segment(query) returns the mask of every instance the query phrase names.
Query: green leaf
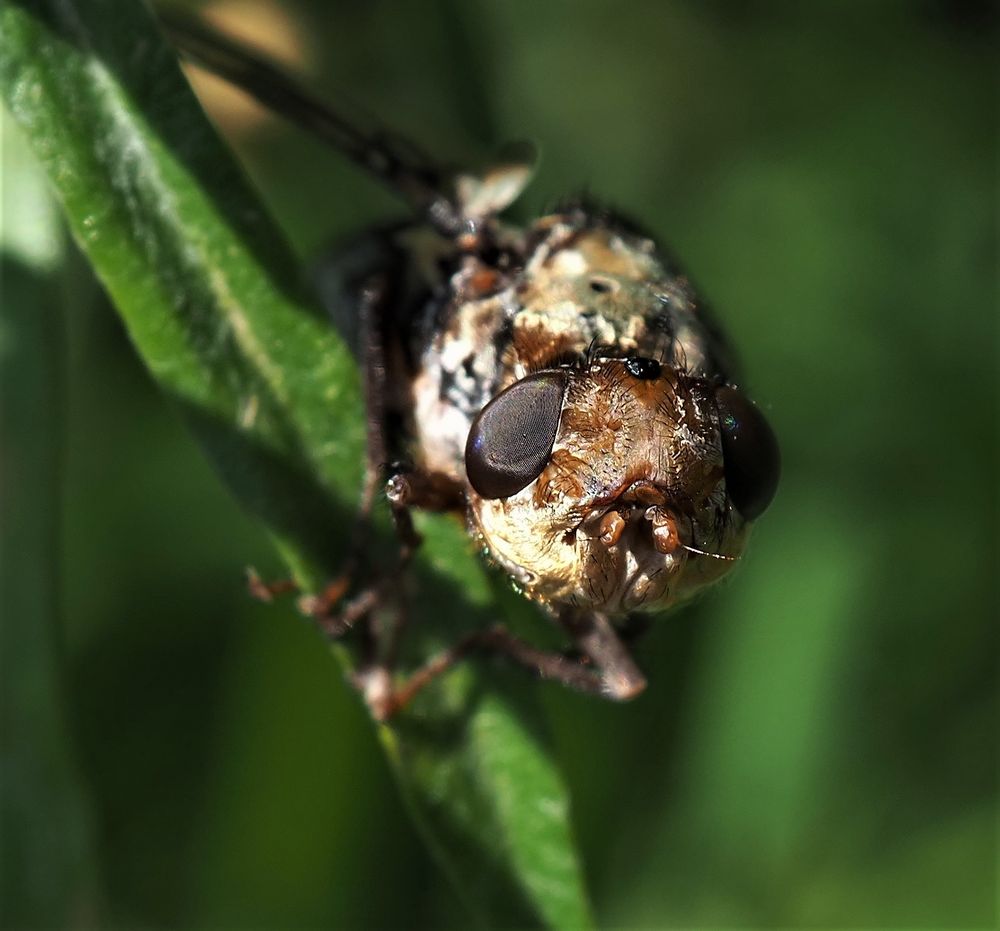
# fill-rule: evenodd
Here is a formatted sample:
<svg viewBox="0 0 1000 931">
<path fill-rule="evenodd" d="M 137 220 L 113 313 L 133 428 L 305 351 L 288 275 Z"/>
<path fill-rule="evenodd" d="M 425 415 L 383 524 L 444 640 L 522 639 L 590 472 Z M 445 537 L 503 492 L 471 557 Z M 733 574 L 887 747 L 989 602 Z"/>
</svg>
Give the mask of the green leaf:
<svg viewBox="0 0 1000 931">
<path fill-rule="evenodd" d="M 296 576 L 315 580 L 336 570 L 362 473 L 363 427 L 358 375 L 348 350 L 303 294 L 288 249 L 263 212 L 238 167 L 211 129 L 144 7 L 113 0 L 6 2 L 0 10 L 4 96 L 52 181 L 74 235 L 112 297 L 143 360 L 158 383 L 182 410 L 206 452 L 244 506 L 264 521 Z M 517 673 L 468 663 L 422 695 L 412 710 L 379 731 L 404 796 L 431 849 L 482 925 L 540 924 L 561 929 L 592 924 L 569 823 L 568 795 L 551 757 L 531 688 Z M 423 653 L 469 627 L 495 621 L 490 585 L 461 528 L 443 517 L 422 524 L 428 539 L 415 583 L 415 629 L 426 632 L 416 644 Z"/>
<path fill-rule="evenodd" d="M 592 926 L 579 864 L 570 830 L 567 791 L 550 757 L 542 718 L 524 679 L 508 667 L 467 664 L 418 697 L 412 714 L 379 731 L 405 800 L 419 828 L 466 901 L 483 916 L 486 924 L 502 927 L 528 927 L 539 921 L 552 928 L 584 928 Z M 419 524 L 426 541 L 420 557 L 428 570 L 417 578 L 421 618 L 448 617 L 425 641 L 431 650 L 436 635 L 454 636 L 470 627 L 482 627 L 496 620 L 496 605 L 490 579 L 453 522 L 429 517 Z M 504 614 L 516 627 L 532 623 L 531 608 L 519 599 L 512 599 Z"/>
</svg>

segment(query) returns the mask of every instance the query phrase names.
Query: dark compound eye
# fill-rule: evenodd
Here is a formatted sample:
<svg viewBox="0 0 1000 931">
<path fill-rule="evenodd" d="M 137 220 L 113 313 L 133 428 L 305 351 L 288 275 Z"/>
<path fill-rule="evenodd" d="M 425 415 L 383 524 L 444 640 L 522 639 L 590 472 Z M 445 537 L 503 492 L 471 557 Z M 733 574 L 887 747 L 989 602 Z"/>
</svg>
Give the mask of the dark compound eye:
<svg viewBox="0 0 1000 931">
<path fill-rule="evenodd" d="M 775 494 L 780 473 L 780 454 L 775 434 L 760 410 L 738 390 L 730 386 L 716 388 L 716 399 L 720 417 L 721 435 L 727 491 L 734 505 L 745 520 L 752 521 L 765 511 Z"/>
<path fill-rule="evenodd" d="M 472 486 L 483 498 L 492 499 L 509 497 L 524 488 L 540 474 L 549 460 L 561 414 L 566 381 L 566 374 L 559 372 L 544 372 L 528 376 L 512 385 L 494 398 L 481 410 L 472 425 L 465 449 L 466 472 Z"/>
</svg>

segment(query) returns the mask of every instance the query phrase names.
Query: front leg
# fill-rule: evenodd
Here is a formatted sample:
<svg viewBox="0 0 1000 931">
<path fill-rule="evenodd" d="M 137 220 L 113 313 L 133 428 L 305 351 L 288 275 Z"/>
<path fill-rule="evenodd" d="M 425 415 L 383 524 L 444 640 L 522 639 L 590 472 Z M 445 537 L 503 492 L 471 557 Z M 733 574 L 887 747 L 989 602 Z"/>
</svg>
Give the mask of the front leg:
<svg viewBox="0 0 1000 931">
<path fill-rule="evenodd" d="M 361 370 L 365 418 L 366 447 L 364 475 L 358 508 L 350 533 L 347 555 L 338 573 L 317 592 L 301 595 L 297 605 L 329 638 L 338 638 L 355 626 L 371 627 L 369 620 L 373 612 L 386 602 L 384 578 L 396 575 L 407 563 L 420 541 L 412 526 L 407 509 L 410 502 L 395 503 L 389 495 L 400 546 L 397 562 L 382 572 L 373 571 L 371 563 L 372 513 L 379 493 L 385 488 L 392 439 L 389 435 L 389 416 L 390 375 L 387 360 L 388 319 L 391 314 L 392 286 L 391 269 L 368 273 L 362 281 L 350 289 L 354 311 L 351 322 Z M 270 601 L 278 594 L 301 591 L 291 579 L 266 583 L 251 569 L 247 578 L 251 594 L 261 600 Z M 365 631 L 366 662 L 376 662 L 381 651 L 373 645 L 376 638 L 372 629 Z"/>
<path fill-rule="evenodd" d="M 593 663 L 600 672 L 602 694 L 614 700 L 622 701 L 631 699 L 643 691 L 647 684 L 645 677 L 636 664 L 629 650 L 605 614 L 598 612 L 580 612 L 566 608 L 557 615 L 559 623 L 573 639 L 580 652 Z"/>
<path fill-rule="evenodd" d="M 320 621 L 331 617 L 348 590 L 367 569 L 372 530 L 372 513 L 379 490 L 384 487 L 390 444 L 387 413 L 389 391 L 386 344 L 391 288 L 391 280 L 388 271 L 370 273 L 355 289 L 351 289 L 356 309 L 356 351 L 360 361 L 366 435 L 365 466 L 358 509 L 350 536 L 347 556 L 339 574 L 319 592 L 299 599 L 302 612 Z M 251 579 L 251 592 L 264 599 L 286 588 L 286 582 L 267 584 Z M 372 600 L 363 598 L 362 603 Z"/>
<path fill-rule="evenodd" d="M 558 616 L 559 623 L 573 639 L 578 653 L 573 655 L 541 649 L 514 635 L 502 625 L 471 633 L 433 658 L 396 687 L 382 669 L 369 670 L 357 681 L 376 720 L 386 720 L 406 707 L 421 690 L 459 662 L 476 653 L 500 655 L 523 667 L 540 679 L 557 682 L 576 691 L 616 701 L 631 700 L 646 688 L 646 680 L 608 619 L 602 614 L 565 611 Z"/>
</svg>

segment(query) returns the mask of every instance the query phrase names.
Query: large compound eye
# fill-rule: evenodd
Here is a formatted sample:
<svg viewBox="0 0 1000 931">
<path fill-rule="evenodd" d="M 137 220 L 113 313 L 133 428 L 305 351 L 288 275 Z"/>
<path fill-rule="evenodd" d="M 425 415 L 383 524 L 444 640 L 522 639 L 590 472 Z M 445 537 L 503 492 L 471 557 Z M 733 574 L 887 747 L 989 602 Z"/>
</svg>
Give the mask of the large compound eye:
<svg viewBox="0 0 1000 931">
<path fill-rule="evenodd" d="M 774 432 L 758 408 L 738 390 L 730 386 L 721 386 L 715 392 L 720 418 L 722 446 L 727 492 L 734 505 L 746 521 L 753 521 L 765 511 L 775 494 L 780 473 L 780 453 Z"/>
<path fill-rule="evenodd" d="M 549 460 L 560 418 L 567 376 L 560 372 L 542 372 L 520 380 L 493 398 L 479 413 L 472 425 L 465 450 L 466 471 L 471 485 L 483 498 L 492 499 L 509 497 L 524 488 L 540 474 Z"/>
</svg>

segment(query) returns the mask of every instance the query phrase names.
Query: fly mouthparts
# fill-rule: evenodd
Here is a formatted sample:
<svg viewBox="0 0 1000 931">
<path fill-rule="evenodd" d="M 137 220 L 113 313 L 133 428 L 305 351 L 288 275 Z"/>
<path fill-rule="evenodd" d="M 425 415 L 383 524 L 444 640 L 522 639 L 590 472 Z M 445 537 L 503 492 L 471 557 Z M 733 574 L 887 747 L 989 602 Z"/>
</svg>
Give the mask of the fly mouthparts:
<svg viewBox="0 0 1000 931">
<path fill-rule="evenodd" d="M 620 495 L 619 499 L 623 504 L 644 505 L 663 505 L 667 499 L 665 489 L 649 480 L 641 480 L 635 482 Z"/>
<path fill-rule="evenodd" d="M 653 527 L 652 533 L 654 545 L 657 551 L 666 555 L 674 552 L 679 548 L 695 554 L 705 556 L 724 561 L 733 562 L 737 561 L 738 557 L 715 553 L 698 548 L 683 542 L 680 537 L 679 530 L 675 516 L 663 507 L 653 506 L 646 510 L 644 518 L 652 523 Z"/>
<path fill-rule="evenodd" d="M 619 541 L 626 526 L 626 521 L 618 511 L 613 510 L 606 513 L 601 520 L 599 527 L 599 541 L 604 545 L 609 547 L 616 545 Z"/>
<path fill-rule="evenodd" d="M 665 555 L 673 554 L 682 545 L 676 519 L 671 513 L 661 506 L 651 506 L 644 512 L 644 519 L 651 521 L 654 548 L 659 552 Z"/>
</svg>

